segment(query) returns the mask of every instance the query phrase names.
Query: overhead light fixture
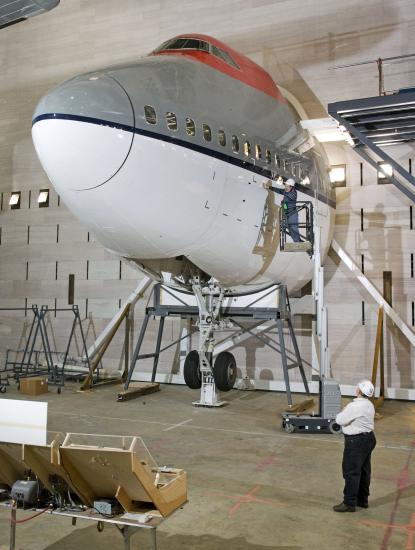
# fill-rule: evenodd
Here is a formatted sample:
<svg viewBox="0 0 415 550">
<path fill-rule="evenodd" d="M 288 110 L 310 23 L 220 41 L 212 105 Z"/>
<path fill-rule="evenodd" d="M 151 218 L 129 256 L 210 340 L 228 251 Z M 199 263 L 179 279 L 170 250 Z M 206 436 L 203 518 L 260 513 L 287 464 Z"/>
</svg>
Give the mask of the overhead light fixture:
<svg viewBox="0 0 415 550">
<path fill-rule="evenodd" d="M 39 207 L 48 207 L 49 205 L 49 191 L 48 189 L 44 189 L 39 191 L 38 199 L 37 200 Z"/>
<path fill-rule="evenodd" d="M 338 187 L 345 186 L 346 184 L 346 166 L 344 165 L 336 165 L 331 168 L 329 174 L 331 183 Z"/>
<path fill-rule="evenodd" d="M 344 141 L 344 137 L 343 136 L 338 130 L 339 129 L 332 129 L 334 130 L 320 131 L 314 135 L 318 140 L 321 143 L 335 142 Z"/>
<path fill-rule="evenodd" d="M 388 183 L 390 179 L 393 175 L 393 168 L 390 164 L 382 162 L 377 165 L 379 166 L 377 174 L 378 180 L 382 180 L 382 183 Z"/>
<path fill-rule="evenodd" d="M 347 141 L 350 145 L 355 145 L 349 134 L 344 126 L 339 126 L 336 120 L 329 118 L 312 119 L 304 120 L 300 122 L 301 127 L 306 130 L 321 143 Z"/>
<path fill-rule="evenodd" d="M 21 192 L 19 191 L 17 192 L 12 192 L 9 202 L 9 205 L 11 209 L 20 209 L 21 197 Z"/>
</svg>

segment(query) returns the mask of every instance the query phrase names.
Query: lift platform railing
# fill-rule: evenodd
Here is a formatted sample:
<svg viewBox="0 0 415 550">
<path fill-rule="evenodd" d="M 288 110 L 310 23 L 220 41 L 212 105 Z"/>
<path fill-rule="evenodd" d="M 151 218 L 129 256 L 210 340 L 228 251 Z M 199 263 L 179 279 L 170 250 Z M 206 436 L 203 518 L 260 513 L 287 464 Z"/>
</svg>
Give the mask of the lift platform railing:
<svg viewBox="0 0 415 550">
<path fill-rule="evenodd" d="M 299 244 L 305 245 L 309 243 L 308 247 L 301 246 L 297 249 L 293 248 L 289 251 L 307 251 L 311 258 L 313 254 L 314 246 L 314 234 L 313 205 L 311 201 L 297 201 L 295 209 L 286 210 L 280 207 L 280 247 L 281 251 L 288 250 L 287 244 L 290 244 L 293 239 L 292 235 L 298 234 L 300 240 Z M 287 242 L 287 236 L 289 240 Z"/>
<path fill-rule="evenodd" d="M 396 92 L 398 90 L 386 89 L 385 86 L 385 66 L 390 66 L 396 64 L 401 64 L 405 62 L 413 62 L 415 59 L 415 53 L 403 54 L 403 55 L 372 59 L 334 66 L 329 68 L 329 70 L 340 70 L 364 66 L 376 65 L 378 73 L 378 92 L 379 96 L 389 95 Z M 392 77 L 392 74 L 388 75 Z"/>
</svg>

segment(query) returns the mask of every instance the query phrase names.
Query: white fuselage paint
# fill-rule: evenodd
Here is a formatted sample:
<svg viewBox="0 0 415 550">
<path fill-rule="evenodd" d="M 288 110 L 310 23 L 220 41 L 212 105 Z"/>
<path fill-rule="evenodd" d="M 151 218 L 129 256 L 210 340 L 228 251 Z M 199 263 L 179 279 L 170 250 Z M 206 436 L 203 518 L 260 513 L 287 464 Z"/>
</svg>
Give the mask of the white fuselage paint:
<svg viewBox="0 0 415 550">
<path fill-rule="evenodd" d="M 253 290 L 277 282 L 287 283 L 290 289 L 300 288 L 312 277 L 313 263 L 305 252 L 285 253 L 279 250 L 279 229 L 266 224 L 265 206 L 273 208 L 281 202 L 282 196 L 265 189 L 264 185 L 268 179 L 243 168 L 176 144 L 111 127 L 79 121 L 56 119 L 44 119 L 33 125 L 33 137 L 38 155 L 48 176 L 65 203 L 77 218 L 91 230 L 105 247 L 119 256 L 137 262 L 141 259 L 152 260 L 185 256 L 198 267 L 216 279 L 222 286 L 235 289 Z M 321 228 L 323 254 L 330 245 L 334 209 L 298 191 L 298 201 L 313 200 L 318 224 Z M 76 158 L 76 171 L 72 165 Z"/>
</svg>

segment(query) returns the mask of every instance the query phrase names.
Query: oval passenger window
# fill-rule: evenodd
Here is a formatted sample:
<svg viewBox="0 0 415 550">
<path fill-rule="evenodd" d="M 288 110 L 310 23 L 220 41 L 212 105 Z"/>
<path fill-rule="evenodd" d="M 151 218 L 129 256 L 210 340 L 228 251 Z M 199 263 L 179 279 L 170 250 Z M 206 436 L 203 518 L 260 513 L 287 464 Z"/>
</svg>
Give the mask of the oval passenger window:
<svg viewBox="0 0 415 550">
<path fill-rule="evenodd" d="M 226 135 L 224 131 L 223 130 L 219 130 L 218 133 L 219 144 L 222 146 L 226 146 Z"/>
<path fill-rule="evenodd" d="M 144 108 L 145 119 L 148 124 L 152 124 L 153 125 L 157 123 L 157 118 L 155 109 L 151 106 L 147 105 Z"/>
<path fill-rule="evenodd" d="M 167 112 L 166 115 L 166 121 L 168 129 L 175 131 L 178 127 L 177 122 L 177 118 L 175 114 L 171 112 Z"/>
<path fill-rule="evenodd" d="M 186 118 L 186 130 L 187 134 L 191 136 L 195 136 L 196 130 L 194 121 L 190 118 Z"/>
<path fill-rule="evenodd" d="M 232 148 L 235 153 L 238 153 L 239 151 L 239 141 L 237 136 L 236 135 L 232 135 Z"/>
<path fill-rule="evenodd" d="M 205 124 L 204 123 L 202 127 L 203 129 L 203 136 L 205 140 L 206 141 L 210 142 L 212 138 L 211 129 L 209 125 Z"/>
</svg>

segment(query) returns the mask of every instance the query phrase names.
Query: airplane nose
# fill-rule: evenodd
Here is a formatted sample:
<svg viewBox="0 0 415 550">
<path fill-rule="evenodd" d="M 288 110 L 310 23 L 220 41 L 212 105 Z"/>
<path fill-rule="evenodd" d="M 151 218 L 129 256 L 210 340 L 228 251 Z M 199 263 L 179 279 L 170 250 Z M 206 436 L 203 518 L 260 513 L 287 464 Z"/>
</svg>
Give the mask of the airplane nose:
<svg viewBox="0 0 415 550">
<path fill-rule="evenodd" d="M 32 122 L 32 136 L 36 151 L 43 167 L 59 194 L 67 190 L 86 190 L 102 185 L 111 179 L 120 169 L 128 156 L 133 141 L 134 115 L 133 107 L 125 90 L 115 79 L 107 75 L 98 73 L 74 78 L 62 84 L 43 97 L 36 108 Z"/>
</svg>

